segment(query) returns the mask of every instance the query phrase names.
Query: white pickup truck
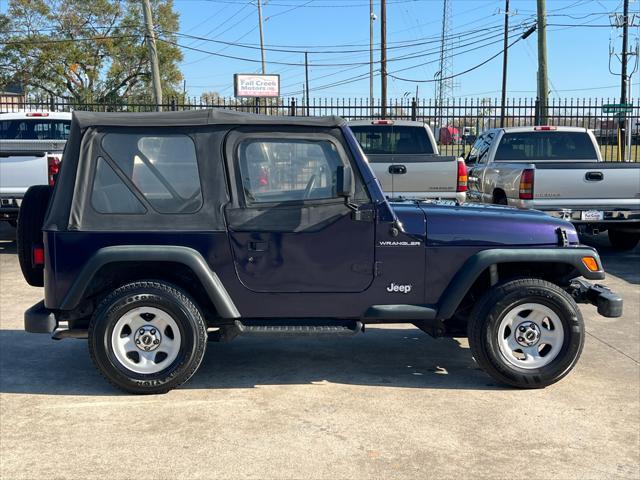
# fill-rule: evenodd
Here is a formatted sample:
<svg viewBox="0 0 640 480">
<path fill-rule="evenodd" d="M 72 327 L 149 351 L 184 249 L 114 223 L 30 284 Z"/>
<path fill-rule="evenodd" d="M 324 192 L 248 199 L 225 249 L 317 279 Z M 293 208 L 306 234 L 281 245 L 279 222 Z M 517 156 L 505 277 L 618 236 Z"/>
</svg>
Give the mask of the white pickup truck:
<svg viewBox="0 0 640 480">
<path fill-rule="evenodd" d="M 71 114 L 55 112 L 22 112 L 18 113 L 0 113 L 0 220 L 7 221 L 15 227 L 20 205 L 25 192 L 31 185 L 53 184 L 54 176 L 58 171 L 62 153 L 70 131 Z"/>
<path fill-rule="evenodd" d="M 539 126 L 535 127 L 518 127 L 488 130 L 480 135 L 465 160 L 469 171 L 469 184 L 468 199 L 472 201 L 536 209 L 572 222 L 581 230 L 591 233 L 607 230 L 612 246 L 625 251 L 634 248 L 640 240 L 640 163 L 604 162 L 594 135 L 590 130 L 574 127 Z"/>
<path fill-rule="evenodd" d="M 424 199 L 438 199 L 456 200 L 461 203 L 466 200 L 467 180 L 467 170 L 463 160 L 454 156 L 440 156 L 432 130 L 422 122 L 401 120 L 356 120 L 348 123 L 364 152 L 385 193 L 392 197 L 400 197 Z"/>
</svg>

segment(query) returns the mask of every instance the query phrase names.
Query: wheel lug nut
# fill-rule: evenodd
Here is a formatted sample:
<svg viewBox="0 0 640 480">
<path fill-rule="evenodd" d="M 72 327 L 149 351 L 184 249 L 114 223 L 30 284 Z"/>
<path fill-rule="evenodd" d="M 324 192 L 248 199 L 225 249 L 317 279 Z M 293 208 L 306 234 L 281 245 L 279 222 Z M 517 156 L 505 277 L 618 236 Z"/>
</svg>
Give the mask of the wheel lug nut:
<svg viewBox="0 0 640 480">
<path fill-rule="evenodd" d="M 520 326 L 519 329 L 522 333 L 523 332 L 526 330 L 524 326 Z"/>
<path fill-rule="evenodd" d="M 156 330 L 154 329 L 153 329 L 150 331 L 151 335 L 155 335 L 156 334 Z"/>
<path fill-rule="evenodd" d="M 159 340 L 157 339 L 155 339 L 153 343 L 155 344 L 159 344 Z"/>
<path fill-rule="evenodd" d="M 523 340 L 524 342 L 524 338 L 522 337 L 518 337 L 518 341 L 522 342 Z"/>
</svg>

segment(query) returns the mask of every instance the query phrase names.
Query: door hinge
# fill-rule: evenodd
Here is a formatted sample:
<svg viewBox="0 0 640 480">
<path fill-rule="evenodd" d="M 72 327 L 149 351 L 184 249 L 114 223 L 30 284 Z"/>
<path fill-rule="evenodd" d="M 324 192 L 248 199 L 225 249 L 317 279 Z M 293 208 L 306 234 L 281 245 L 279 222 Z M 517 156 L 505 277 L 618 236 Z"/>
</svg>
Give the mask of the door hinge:
<svg viewBox="0 0 640 480">
<path fill-rule="evenodd" d="M 382 263 L 381 261 L 377 261 L 375 262 L 374 263 L 374 270 L 373 268 L 374 277 L 377 277 L 382 275 Z"/>
<path fill-rule="evenodd" d="M 562 247 L 566 247 L 569 246 L 569 242 L 568 237 L 566 230 L 560 227 L 559 226 L 556 230 L 556 231 L 558 238 L 558 245 Z"/>
</svg>

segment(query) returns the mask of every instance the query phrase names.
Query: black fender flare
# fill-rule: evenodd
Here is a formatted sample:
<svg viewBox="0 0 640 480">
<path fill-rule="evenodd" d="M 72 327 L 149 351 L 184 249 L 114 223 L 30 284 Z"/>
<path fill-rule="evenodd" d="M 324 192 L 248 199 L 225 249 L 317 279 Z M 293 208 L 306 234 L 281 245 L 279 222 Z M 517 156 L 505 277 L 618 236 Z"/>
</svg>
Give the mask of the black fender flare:
<svg viewBox="0 0 640 480">
<path fill-rule="evenodd" d="M 492 265 L 521 262 L 526 263 L 558 263 L 571 265 L 585 278 L 595 280 L 604 279 L 605 275 L 598 253 L 594 248 L 582 247 L 550 248 L 528 248 L 494 249 L 483 250 L 471 256 L 454 276 L 443 293 L 438 303 L 437 312 L 437 319 L 444 320 L 452 317 L 465 296 L 480 274 Z M 590 271 L 582 261 L 582 257 L 594 257 L 599 268 L 597 272 Z"/>
<path fill-rule="evenodd" d="M 154 262 L 169 262 L 180 263 L 191 269 L 200 281 L 220 316 L 224 318 L 240 318 L 240 314 L 217 274 L 211 270 L 201 254 L 192 248 L 181 246 L 149 245 L 125 245 L 104 247 L 98 250 L 84 266 L 65 296 L 60 306 L 60 310 L 72 310 L 79 305 L 88 286 L 95 275 L 102 267 L 110 263 L 119 262 L 139 262 L 143 261 Z"/>
</svg>

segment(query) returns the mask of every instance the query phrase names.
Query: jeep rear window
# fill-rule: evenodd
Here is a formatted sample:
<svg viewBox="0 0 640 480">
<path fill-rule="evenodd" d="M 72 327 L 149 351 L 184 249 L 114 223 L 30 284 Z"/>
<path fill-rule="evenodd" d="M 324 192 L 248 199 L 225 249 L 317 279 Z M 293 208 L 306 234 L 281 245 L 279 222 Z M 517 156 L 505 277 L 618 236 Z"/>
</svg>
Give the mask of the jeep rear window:
<svg viewBox="0 0 640 480">
<path fill-rule="evenodd" d="M 238 158 L 246 204 L 315 200 L 337 198 L 336 189 L 336 170 L 342 163 L 335 146 L 330 141 L 303 140 L 254 139 L 244 141 L 239 145 Z"/>
<path fill-rule="evenodd" d="M 104 150 L 126 177 L 128 177 L 153 208 L 160 213 L 193 213 L 202 207 L 202 197 L 195 145 L 190 136 L 178 134 L 155 134 L 151 135 L 136 133 L 108 133 L 103 137 L 102 146 Z"/>
<path fill-rule="evenodd" d="M 350 127 L 365 153 L 373 155 L 380 154 L 434 154 L 431 142 L 424 127 L 395 125 L 359 125 Z"/>
<path fill-rule="evenodd" d="M 545 160 L 552 161 L 575 160 L 594 160 L 598 158 L 592 141 L 587 133 L 583 132 L 541 131 L 527 132 L 507 133 L 503 135 L 495 155 L 495 161 L 541 161 Z"/>
</svg>

